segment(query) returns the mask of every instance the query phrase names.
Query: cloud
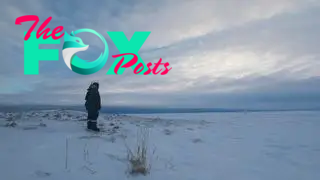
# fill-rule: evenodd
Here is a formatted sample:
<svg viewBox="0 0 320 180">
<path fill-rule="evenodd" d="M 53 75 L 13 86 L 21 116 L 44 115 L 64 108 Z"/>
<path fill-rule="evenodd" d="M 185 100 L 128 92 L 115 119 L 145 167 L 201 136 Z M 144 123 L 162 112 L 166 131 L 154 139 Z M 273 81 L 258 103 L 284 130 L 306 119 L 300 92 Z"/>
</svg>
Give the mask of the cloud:
<svg viewBox="0 0 320 180">
<path fill-rule="evenodd" d="M 319 107 L 320 97 L 318 82 L 320 64 L 318 48 L 320 44 L 318 40 L 320 29 L 320 20 L 316 17 L 320 16 L 320 2 L 315 0 L 239 0 L 208 0 L 188 1 L 182 0 L 168 1 L 127 0 L 119 1 L 84 1 L 80 2 L 44 1 L 35 0 L 29 1 L 12 0 L 4 2 L 0 9 L 1 49 L 0 82 L 6 86 L 0 90 L 0 98 L 3 103 L 20 103 L 81 104 L 88 84 L 93 80 L 98 80 L 101 84 L 101 92 L 104 104 L 180 107 L 259 107 L 263 108 L 296 107 Z M 41 24 L 48 16 L 54 17 L 47 27 L 53 28 L 61 24 L 67 32 L 83 28 L 91 28 L 102 34 L 109 43 L 110 55 L 106 66 L 96 74 L 85 76 L 75 74 L 67 68 L 60 55 L 59 61 L 40 62 L 40 74 L 36 76 L 27 76 L 23 74 L 23 34 L 31 25 L 30 21 L 20 26 L 14 24 L 15 18 L 28 14 L 35 14 L 39 16 Z M 111 55 L 119 53 L 106 31 L 124 31 L 128 39 L 137 31 L 152 31 L 139 53 L 145 62 L 157 62 L 160 58 L 169 63 L 172 70 L 165 76 L 156 75 L 142 76 L 134 75 L 131 69 L 127 69 L 122 76 L 105 75 L 113 62 Z M 79 34 L 85 43 L 90 45 L 89 51 L 76 54 L 84 59 L 93 60 L 99 56 L 104 47 L 98 38 L 92 35 Z M 57 48 L 61 50 L 61 45 L 44 45 L 40 48 Z"/>
<path fill-rule="evenodd" d="M 315 1 L 295 0 L 279 0 L 275 1 L 257 0 L 250 0 L 238 1 L 234 0 L 218 1 L 211 1 L 207 0 L 197 1 L 191 1 L 178 0 L 174 1 L 166 0 L 157 2 L 144 0 L 145 1 L 134 1 L 131 3 L 122 3 L 122 0 L 117 3 L 106 1 L 101 7 L 105 9 L 97 12 L 97 16 L 87 24 L 101 31 L 123 31 L 130 35 L 135 31 L 151 31 L 152 34 L 144 46 L 161 47 L 181 40 L 204 35 L 211 32 L 217 32 L 229 29 L 238 26 L 242 26 L 247 23 L 270 18 L 279 14 L 294 12 L 304 8 L 320 4 Z"/>
</svg>

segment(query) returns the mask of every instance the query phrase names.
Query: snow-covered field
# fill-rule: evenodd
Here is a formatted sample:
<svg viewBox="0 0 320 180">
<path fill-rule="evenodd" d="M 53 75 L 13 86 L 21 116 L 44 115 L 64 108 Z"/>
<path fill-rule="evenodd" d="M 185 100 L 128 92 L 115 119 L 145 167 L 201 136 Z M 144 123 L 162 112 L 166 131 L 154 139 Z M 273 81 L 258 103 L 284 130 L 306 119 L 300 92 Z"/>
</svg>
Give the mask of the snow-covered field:
<svg viewBox="0 0 320 180">
<path fill-rule="evenodd" d="M 106 131 L 96 134 L 85 130 L 85 113 L 73 111 L 54 110 L 18 113 L 0 113 L 0 180 L 32 180 L 36 179 L 59 180 L 112 180 L 135 179 L 170 180 L 293 180 L 320 180 L 320 112 L 286 112 L 252 113 L 220 113 L 137 115 L 115 115 L 101 114 L 99 118 L 100 126 Z M 151 168 L 150 174 L 143 176 L 131 176 L 126 172 L 128 167 L 126 143 L 132 148 L 136 143 L 136 134 L 139 127 L 149 127 L 149 144 Z M 14 119 L 17 125 L 12 127 L 12 119 Z"/>
</svg>

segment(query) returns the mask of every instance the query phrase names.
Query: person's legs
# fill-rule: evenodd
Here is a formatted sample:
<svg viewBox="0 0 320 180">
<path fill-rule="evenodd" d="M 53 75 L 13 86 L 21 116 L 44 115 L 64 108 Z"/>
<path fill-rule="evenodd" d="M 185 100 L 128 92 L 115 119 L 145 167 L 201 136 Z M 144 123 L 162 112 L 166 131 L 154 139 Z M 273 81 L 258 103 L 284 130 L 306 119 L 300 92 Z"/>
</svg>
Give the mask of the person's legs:
<svg viewBox="0 0 320 180">
<path fill-rule="evenodd" d="M 88 110 L 87 124 L 87 128 L 90 129 L 92 129 L 92 120 L 96 117 L 94 115 L 94 111 L 90 110 Z"/>
<path fill-rule="evenodd" d="M 92 130 L 99 131 L 99 128 L 97 126 L 97 121 L 99 114 L 99 112 L 97 111 L 89 111 L 88 113 L 88 117 L 87 128 Z"/>
</svg>

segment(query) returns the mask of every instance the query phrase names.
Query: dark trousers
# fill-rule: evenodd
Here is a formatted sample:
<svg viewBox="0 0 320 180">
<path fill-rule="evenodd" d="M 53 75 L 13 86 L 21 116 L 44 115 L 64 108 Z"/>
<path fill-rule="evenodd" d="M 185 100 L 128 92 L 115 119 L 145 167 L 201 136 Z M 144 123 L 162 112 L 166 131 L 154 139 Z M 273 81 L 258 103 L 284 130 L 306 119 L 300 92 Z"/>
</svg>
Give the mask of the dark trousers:
<svg viewBox="0 0 320 180">
<path fill-rule="evenodd" d="M 87 124 L 87 128 L 95 131 L 100 131 L 98 127 L 97 126 L 97 120 L 99 115 L 99 111 L 97 110 L 89 110 L 88 112 L 88 116 L 87 120 L 88 118 Z"/>
<path fill-rule="evenodd" d="M 97 110 L 89 110 L 88 113 L 88 117 L 87 118 L 88 120 L 92 120 L 96 121 L 98 119 L 99 115 L 99 111 Z"/>
</svg>

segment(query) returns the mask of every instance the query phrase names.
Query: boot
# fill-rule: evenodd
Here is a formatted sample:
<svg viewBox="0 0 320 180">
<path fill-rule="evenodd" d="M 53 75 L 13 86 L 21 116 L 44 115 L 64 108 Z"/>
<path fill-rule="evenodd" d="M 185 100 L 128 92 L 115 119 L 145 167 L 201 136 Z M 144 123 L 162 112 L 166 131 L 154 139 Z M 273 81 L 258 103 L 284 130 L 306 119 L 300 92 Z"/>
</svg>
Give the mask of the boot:
<svg viewBox="0 0 320 180">
<path fill-rule="evenodd" d="M 91 130 L 99 132 L 100 130 L 97 126 L 97 122 L 92 122 L 92 125 Z"/>
<path fill-rule="evenodd" d="M 95 120 L 89 120 L 87 123 L 87 127 L 90 131 L 91 130 L 99 132 L 100 130 L 97 126 L 97 121 Z"/>
<path fill-rule="evenodd" d="M 87 129 L 90 130 L 91 129 L 91 125 L 90 120 L 87 120 Z"/>
</svg>

